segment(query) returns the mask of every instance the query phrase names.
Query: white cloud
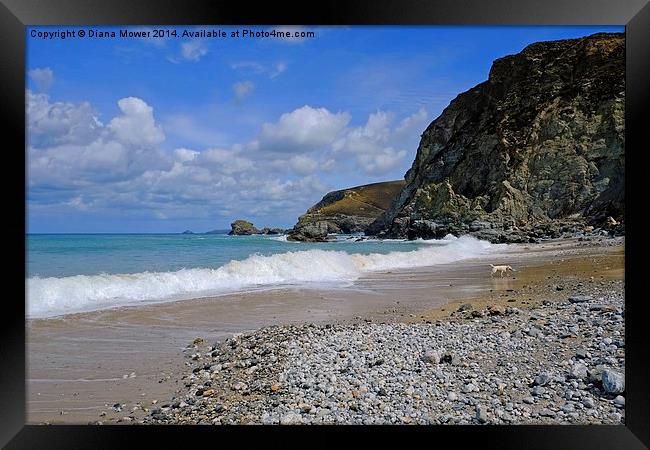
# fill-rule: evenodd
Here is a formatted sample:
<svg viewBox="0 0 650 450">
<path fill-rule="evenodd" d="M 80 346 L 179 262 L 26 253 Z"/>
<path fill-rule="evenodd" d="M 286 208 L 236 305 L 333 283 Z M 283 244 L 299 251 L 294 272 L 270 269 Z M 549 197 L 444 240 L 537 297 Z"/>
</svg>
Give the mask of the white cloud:
<svg viewBox="0 0 650 450">
<path fill-rule="evenodd" d="M 162 128 L 156 124 L 153 115 L 153 109 L 142 100 L 135 97 L 129 97 L 118 100 L 118 105 L 123 115 L 112 119 L 108 125 L 108 129 L 114 132 L 117 137 L 120 141 L 136 145 L 153 145 L 161 143 L 165 138 Z"/>
<path fill-rule="evenodd" d="M 88 144 L 98 137 L 103 125 L 98 119 L 97 115 L 88 102 L 84 102 L 76 104 L 61 102 L 50 103 L 49 95 L 41 94 L 35 94 L 27 89 L 26 94 L 26 111 L 29 133 L 29 145 L 35 146 L 69 144 Z"/>
<path fill-rule="evenodd" d="M 314 173 L 318 168 L 318 162 L 310 157 L 303 155 L 296 155 L 291 157 L 289 161 L 289 165 L 293 171 L 301 175 L 309 175 Z"/>
<path fill-rule="evenodd" d="M 233 145 L 227 148 L 204 144 L 194 149 L 189 145 L 169 150 L 164 150 L 170 122 L 165 122 L 165 133 L 156 119 L 154 108 L 139 98 L 129 97 L 118 100 L 119 113 L 104 125 L 97 120 L 90 104 L 53 102 L 45 94 L 33 94 L 27 91 L 29 146 L 28 150 L 30 211 L 54 213 L 58 204 L 60 211 L 87 211 L 93 214 L 119 209 L 130 217 L 190 219 L 240 216 L 254 218 L 261 225 L 272 225 L 278 220 L 293 220 L 334 187 L 322 181 L 321 175 L 340 180 L 344 170 L 369 174 L 379 180 L 392 170 L 399 170 L 406 157 L 405 146 L 412 146 L 405 138 L 407 129 L 416 129 L 424 114 L 420 111 L 394 124 L 394 114 L 383 110 L 371 114 L 364 125 L 350 128 L 351 114 L 306 105 L 281 115 L 276 122 L 263 124 L 255 140 L 246 145 Z"/>
<path fill-rule="evenodd" d="M 36 68 L 28 71 L 28 75 L 35 84 L 40 91 L 48 91 L 54 81 L 54 74 L 52 70 L 48 67 L 44 68 Z"/>
<path fill-rule="evenodd" d="M 332 113 L 325 108 L 313 108 L 306 105 L 289 113 L 283 113 L 277 123 L 267 123 L 263 124 L 255 146 L 262 151 L 284 152 L 308 152 L 318 150 L 327 145 L 332 143 L 349 122 L 351 118 L 349 113 L 345 112 Z"/>
<path fill-rule="evenodd" d="M 208 49 L 205 43 L 200 40 L 196 39 L 188 42 L 183 43 L 181 46 L 181 54 L 184 59 L 191 61 L 197 62 L 204 56 L 208 53 Z"/>
<path fill-rule="evenodd" d="M 179 148 L 174 151 L 177 160 L 183 163 L 195 160 L 200 152 L 184 148 Z"/>
<path fill-rule="evenodd" d="M 359 154 L 357 160 L 360 166 L 366 173 L 379 175 L 387 172 L 401 164 L 406 154 L 406 150 L 396 150 L 391 147 L 384 147 L 386 148 L 381 148 L 372 153 L 365 153 Z"/>
<path fill-rule="evenodd" d="M 420 108 L 418 111 L 407 117 L 402 120 L 396 130 L 396 134 L 405 134 L 415 132 L 419 132 L 420 135 L 424 130 L 428 115 L 426 109 Z"/>
<path fill-rule="evenodd" d="M 164 139 L 164 134 L 153 118 L 153 109 L 142 100 L 134 97 L 120 99 L 118 105 L 123 114 L 114 118 L 105 126 L 95 118 L 88 103 L 75 104 L 56 102 L 50 104 L 48 96 L 31 94 L 28 90 L 27 99 L 30 186 L 36 183 L 62 188 L 115 180 L 123 180 L 137 175 L 151 168 L 164 168 L 169 166 L 170 160 L 158 146 Z"/>
<path fill-rule="evenodd" d="M 364 126 L 351 129 L 333 144 L 334 152 L 340 154 L 349 154 L 355 156 L 358 165 L 366 174 L 382 175 L 399 166 L 404 160 L 407 152 L 403 149 L 396 149 L 395 146 L 402 145 L 402 140 L 395 131 L 390 128 L 394 118 L 394 114 L 383 111 L 378 111 L 369 115 L 367 122 Z M 417 116 L 413 115 L 402 121 L 398 129 L 403 131 L 415 121 Z"/>
<path fill-rule="evenodd" d="M 251 81 L 241 81 L 233 84 L 233 91 L 235 95 L 238 100 L 242 100 L 247 97 L 251 94 L 255 87 L 254 83 Z"/>
</svg>

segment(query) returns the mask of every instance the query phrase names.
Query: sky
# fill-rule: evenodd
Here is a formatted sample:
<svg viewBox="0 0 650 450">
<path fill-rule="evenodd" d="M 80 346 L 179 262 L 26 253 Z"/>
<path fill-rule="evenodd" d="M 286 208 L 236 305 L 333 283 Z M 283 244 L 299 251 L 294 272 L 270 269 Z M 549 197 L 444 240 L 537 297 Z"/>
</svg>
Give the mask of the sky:
<svg viewBox="0 0 650 450">
<path fill-rule="evenodd" d="M 486 80 L 493 60 L 519 52 L 532 42 L 580 37 L 599 32 L 624 32 L 623 27 L 603 26 L 554 27 L 366 26 L 336 27 L 148 26 L 142 27 L 27 27 L 26 107 L 27 139 L 27 216 L 29 233 L 157 233 L 227 229 L 234 219 L 246 219 L 261 226 L 292 228 L 298 217 L 330 191 L 374 182 L 402 179 L 413 161 L 422 132 L 457 95 Z M 313 37 L 241 37 L 243 30 L 290 33 L 313 32 Z M 183 31 L 223 31 L 227 37 L 183 37 Z M 150 37 L 119 37 L 119 30 L 150 33 Z M 49 38 L 44 32 L 75 31 L 75 36 Z M 154 30 L 162 30 L 162 37 L 154 37 Z"/>
</svg>

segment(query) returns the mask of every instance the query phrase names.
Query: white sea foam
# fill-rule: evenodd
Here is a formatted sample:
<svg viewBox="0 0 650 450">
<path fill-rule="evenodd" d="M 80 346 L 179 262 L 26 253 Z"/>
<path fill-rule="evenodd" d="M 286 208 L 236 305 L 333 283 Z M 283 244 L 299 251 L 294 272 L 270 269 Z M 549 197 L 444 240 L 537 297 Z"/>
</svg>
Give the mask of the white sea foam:
<svg viewBox="0 0 650 450">
<path fill-rule="evenodd" d="M 205 268 L 185 269 L 173 272 L 147 272 L 132 274 L 79 275 L 57 278 L 30 278 L 26 280 L 27 306 L 27 317 L 50 317 L 70 313 L 191 298 L 196 298 L 257 288 L 270 288 L 280 285 L 307 285 L 317 283 L 348 283 L 357 279 L 366 272 L 436 265 L 479 256 L 503 247 L 467 236 L 457 238 L 449 236 L 433 245 L 429 245 L 412 251 L 396 251 L 385 254 L 364 254 L 314 249 L 302 251 L 294 251 L 266 256 L 254 255 L 240 261 L 234 260 L 216 269 Z"/>
</svg>

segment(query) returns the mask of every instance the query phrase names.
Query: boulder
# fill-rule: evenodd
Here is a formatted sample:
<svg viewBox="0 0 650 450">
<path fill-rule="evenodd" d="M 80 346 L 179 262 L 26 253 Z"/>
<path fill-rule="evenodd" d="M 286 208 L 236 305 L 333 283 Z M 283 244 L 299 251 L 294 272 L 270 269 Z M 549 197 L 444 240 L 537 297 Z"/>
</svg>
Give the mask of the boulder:
<svg viewBox="0 0 650 450">
<path fill-rule="evenodd" d="M 232 235 L 246 235 L 259 234 L 261 233 L 252 223 L 245 220 L 236 220 L 231 223 L 231 231 L 227 234 Z"/>
</svg>

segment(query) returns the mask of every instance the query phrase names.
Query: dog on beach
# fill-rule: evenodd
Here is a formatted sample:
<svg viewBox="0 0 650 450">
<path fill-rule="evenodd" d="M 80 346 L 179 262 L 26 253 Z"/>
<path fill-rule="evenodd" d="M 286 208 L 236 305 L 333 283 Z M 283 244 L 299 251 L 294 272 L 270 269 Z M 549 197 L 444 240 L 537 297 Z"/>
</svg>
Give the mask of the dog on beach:
<svg viewBox="0 0 650 450">
<path fill-rule="evenodd" d="M 490 264 L 491 268 L 492 266 L 491 273 L 491 278 L 496 272 L 500 272 L 501 276 L 502 277 L 503 277 L 505 273 L 506 275 L 508 270 L 515 272 L 515 270 L 509 265 L 497 265 L 497 266 Z"/>
</svg>

